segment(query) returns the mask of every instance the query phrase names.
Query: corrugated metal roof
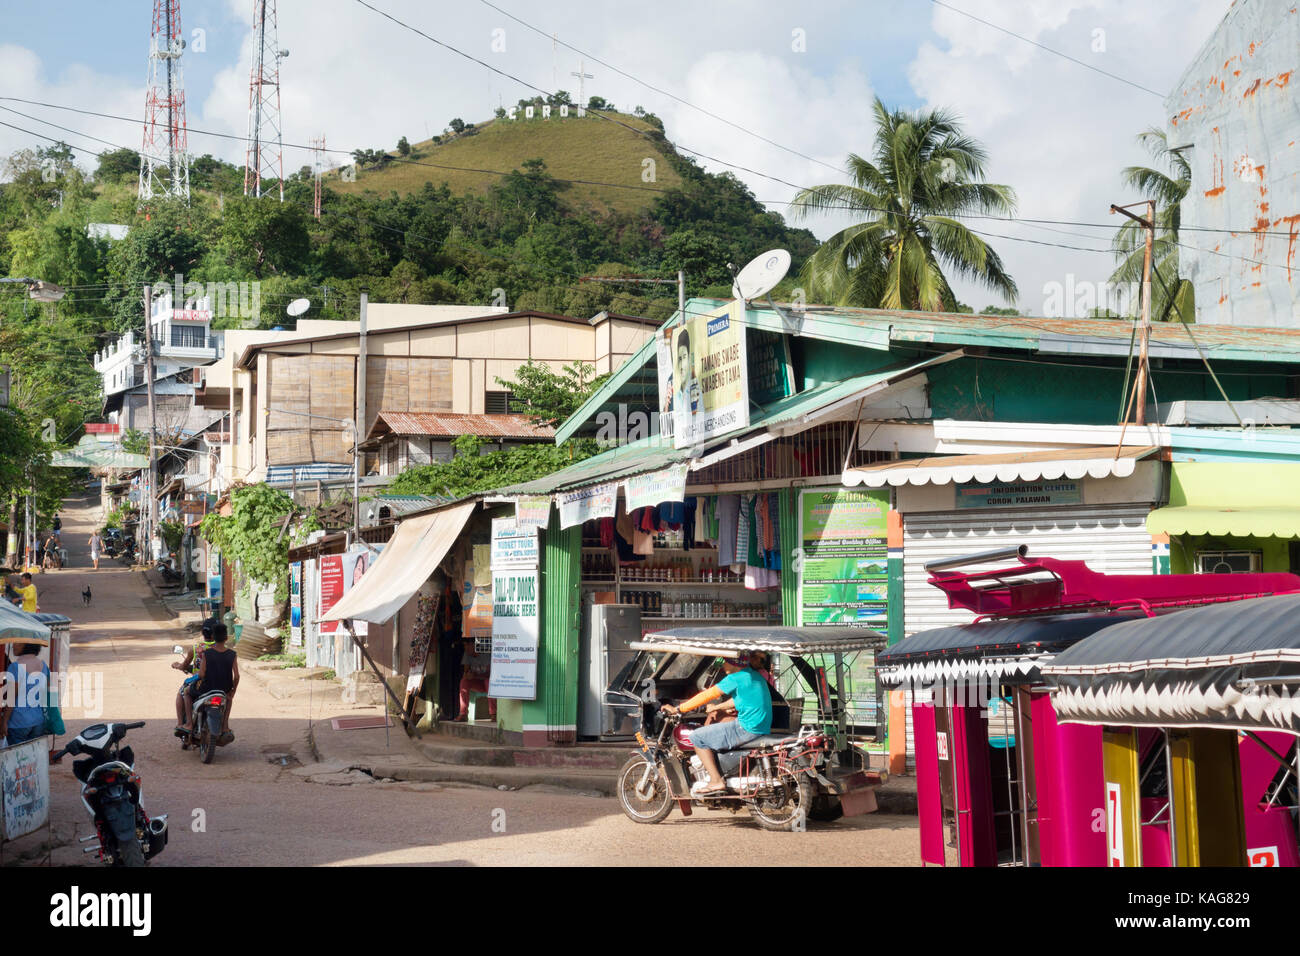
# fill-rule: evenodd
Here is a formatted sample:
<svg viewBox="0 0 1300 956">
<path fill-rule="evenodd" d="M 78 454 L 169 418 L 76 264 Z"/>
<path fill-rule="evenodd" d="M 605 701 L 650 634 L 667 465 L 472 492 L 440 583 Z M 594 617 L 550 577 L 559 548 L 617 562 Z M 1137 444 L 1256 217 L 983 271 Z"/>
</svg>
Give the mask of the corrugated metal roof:
<svg viewBox="0 0 1300 956">
<path fill-rule="evenodd" d="M 555 428 L 535 424 L 524 414 L 473 414 L 418 412 L 384 410 L 380 411 L 366 439 L 390 433 L 401 435 L 415 435 L 450 438 L 470 434 L 483 438 L 498 438 L 536 440 L 549 440 L 555 436 Z"/>
</svg>

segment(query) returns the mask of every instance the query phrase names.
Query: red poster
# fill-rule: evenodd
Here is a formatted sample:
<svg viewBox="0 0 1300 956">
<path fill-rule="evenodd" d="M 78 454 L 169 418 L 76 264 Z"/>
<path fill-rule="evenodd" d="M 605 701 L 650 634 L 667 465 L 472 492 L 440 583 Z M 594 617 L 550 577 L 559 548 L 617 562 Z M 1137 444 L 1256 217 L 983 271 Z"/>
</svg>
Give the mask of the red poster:
<svg viewBox="0 0 1300 956">
<path fill-rule="evenodd" d="M 329 612 L 342 596 L 345 590 L 342 555 L 328 555 L 320 557 L 320 571 L 319 576 L 320 598 L 318 606 L 318 614 L 322 617 Z M 321 621 L 319 627 L 322 634 L 334 634 L 340 625 L 338 621 Z"/>
</svg>

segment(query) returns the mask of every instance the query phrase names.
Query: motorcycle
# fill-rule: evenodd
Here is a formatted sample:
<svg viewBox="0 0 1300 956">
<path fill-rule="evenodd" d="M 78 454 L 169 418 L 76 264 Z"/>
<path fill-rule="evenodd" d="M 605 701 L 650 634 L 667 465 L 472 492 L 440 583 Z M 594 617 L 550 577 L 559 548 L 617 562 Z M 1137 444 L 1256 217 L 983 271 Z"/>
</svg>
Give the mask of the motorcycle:
<svg viewBox="0 0 1300 956">
<path fill-rule="evenodd" d="M 52 761 L 57 762 L 66 754 L 87 755 L 73 762 L 73 774 L 82 785 L 81 799 L 95 826 L 95 833 L 79 842 L 97 841 L 97 845 L 86 848 L 83 853 L 98 852 L 100 861 L 113 866 L 140 867 L 164 848 L 168 838 L 166 813 L 150 818 L 141 802 L 141 778 L 134 770 L 135 757 L 131 746 L 119 747 L 128 730 L 145 727 L 144 721 L 128 723 L 102 723 L 89 726 L 53 755 Z"/>
<path fill-rule="evenodd" d="M 734 812 L 745 806 L 763 829 L 782 831 L 797 830 L 813 813 L 816 781 L 826 781 L 825 772 L 834 750 L 834 737 L 807 726 L 791 737 L 765 736 L 746 744 L 742 749 L 718 752 L 717 757 L 726 785 L 722 792 L 698 796 L 694 789 L 710 778 L 690 741 L 689 728 L 678 714 L 660 714 L 660 731 L 653 740 L 638 732 L 639 754 L 632 755 L 619 772 L 617 792 L 621 807 L 630 818 L 639 823 L 657 823 L 667 817 L 676 801 L 688 816 L 691 803 L 698 803 L 707 809 L 728 809 Z"/>
<path fill-rule="evenodd" d="M 857 744 L 878 735 L 879 727 L 861 722 L 861 717 L 881 710 L 855 711 L 852 724 L 847 704 L 851 662 L 857 654 L 884 646 L 884 636 L 864 628 L 727 627 L 685 627 L 650 633 L 627 645 L 635 653 L 606 689 L 601 712 L 605 738 L 634 738 L 637 747 L 617 774 L 616 793 L 624 813 L 637 823 L 658 823 L 667 817 L 675 802 L 688 817 L 694 807 L 713 810 L 748 811 L 763 828 L 771 830 L 801 830 L 807 820 L 827 822 L 876 810 L 874 790 L 888 778 L 885 769 L 872 767 L 866 753 Z M 661 704 L 691 697 L 722 677 L 719 658 L 741 658 L 754 654 L 779 655 L 787 665 L 769 681 L 773 708 L 772 731 L 738 749 L 716 753 L 726 787 L 720 792 L 699 793 L 695 787 L 709 778 L 689 736 L 704 715 L 663 712 Z M 816 713 L 802 713 L 808 698 L 816 705 Z"/>
<path fill-rule="evenodd" d="M 222 733 L 226 710 L 229 704 L 227 692 L 215 690 L 203 695 L 193 702 L 193 712 L 192 729 L 178 730 L 176 735 L 181 738 L 182 750 L 197 749 L 203 764 L 211 763 L 217 747 L 230 742 Z M 183 654 L 185 649 L 177 645 L 173 647 L 173 653 Z"/>
</svg>

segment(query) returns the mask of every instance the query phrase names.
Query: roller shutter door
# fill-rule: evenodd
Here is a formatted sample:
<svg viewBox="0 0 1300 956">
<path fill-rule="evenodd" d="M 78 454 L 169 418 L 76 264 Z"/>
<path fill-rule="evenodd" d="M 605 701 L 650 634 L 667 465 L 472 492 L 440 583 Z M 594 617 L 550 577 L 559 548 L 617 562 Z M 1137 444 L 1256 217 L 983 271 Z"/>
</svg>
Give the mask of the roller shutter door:
<svg viewBox="0 0 1300 956">
<path fill-rule="evenodd" d="M 1115 574 L 1151 574 L 1151 538 L 1145 524 L 1151 504 L 1136 504 L 993 511 L 904 514 L 904 628 L 907 635 L 926 629 L 969 623 L 975 616 L 965 610 L 948 608 L 945 593 L 929 584 L 925 563 L 1020 544 L 1028 545 L 1029 555 L 1086 561 L 1093 571 Z"/>
</svg>

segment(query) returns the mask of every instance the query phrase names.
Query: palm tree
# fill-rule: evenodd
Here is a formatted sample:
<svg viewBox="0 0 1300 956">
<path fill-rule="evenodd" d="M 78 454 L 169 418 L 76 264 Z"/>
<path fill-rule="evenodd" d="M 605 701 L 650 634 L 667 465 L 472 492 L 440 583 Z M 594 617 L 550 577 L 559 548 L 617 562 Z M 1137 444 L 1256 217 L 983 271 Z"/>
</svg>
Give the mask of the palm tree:
<svg viewBox="0 0 1300 956">
<path fill-rule="evenodd" d="M 1169 147 L 1165 132 L 1156 128 L 1150 128 L 1136 138 L 1156 161 L 1167 167 L 1170 173 L 1147 167 L 1125 167 L 1121 179 L 1127 187 L 1135 189 L 1156 202 L 1155 232 L 1152 261 L 1152 321 L 1194 321 L 1194 295 L 1192 282 L 1179 276 L 1179 254 L 1180 204 L 1191 185 L 1191 166 L 1179 149 Z M 1111 277 L 1112 283 L 1134 284 L 1139 290 L 1142 281 L 1145 240 L 1144 231 L 1138 223 L 1128 219 L 1119 229 L 1112 244 L 1120 264 Z M 1134 296 L 1134 309 L 1140 308 L 1140 298 Z"/>
<path fill-rule="evenodd" d="M 872 161 L 851 153 L 847 161 L 852 183 L 819 185 L 801 191 L 794 200 L 797 215 L 804 218 L 815 212 L 846 210 L 862 215 L 863 221 L 843 229 L 820 246 L 804 266 L 802 278 L 811 298 L 843 305 L 955 312 L 958 303 L 944 272 L 980 282 L 1014 303 L 1018 289 L 995 251 L 955 217 L 973 213 L 1007 215 L 1015 209 L 1015 195 L 1011 187 L 983 182 L 987 153 L 980 144 L 962 133 L 955 116 L 946 110 L 890 111 L 878 97 L 873 104 L 877 127 Z"/>
</svg>

